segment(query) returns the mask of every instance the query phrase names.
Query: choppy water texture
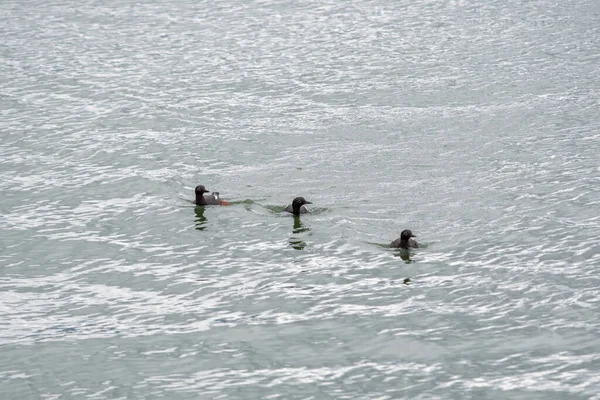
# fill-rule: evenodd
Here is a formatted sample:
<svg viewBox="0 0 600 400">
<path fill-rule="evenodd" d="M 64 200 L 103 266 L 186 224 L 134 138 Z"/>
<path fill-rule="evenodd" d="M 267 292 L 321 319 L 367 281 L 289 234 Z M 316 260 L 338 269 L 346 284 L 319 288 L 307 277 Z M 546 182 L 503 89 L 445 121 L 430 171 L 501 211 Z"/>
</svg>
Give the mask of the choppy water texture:
<svg viewBox="0 0 600 400">
<path fill-rule="evenodd" d="M 599 399 L 600 387 L 600 126 L 598 95 L 600 88 L 600 3 L 596 1 L 306 1 L 115 1 L 52 2 L 7 0 L 0 3 L 0 268 L 0 399 L 260 399 Z M 199 182 L 232 202 L 231 206 L 197 209 L 188 202 Z M 410 227 L 424 246 L 406 255 L 381 247 Z M 314 202 L 313 214 L 296 219 L 279 213 L 298 194 Z"/>
</svg>

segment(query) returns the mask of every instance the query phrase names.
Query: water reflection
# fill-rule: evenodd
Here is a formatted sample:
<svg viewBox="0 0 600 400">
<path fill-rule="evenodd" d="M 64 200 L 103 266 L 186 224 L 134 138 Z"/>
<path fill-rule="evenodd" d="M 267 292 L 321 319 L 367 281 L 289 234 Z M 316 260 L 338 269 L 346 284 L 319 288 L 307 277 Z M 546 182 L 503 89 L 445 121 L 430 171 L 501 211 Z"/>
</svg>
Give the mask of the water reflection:
<svg viewBox="0 0 600 400">
<path fill-rule="evenodd" d="M 294 236 L 289 239 L 289 242 L 292 247 L 297 250 L 303 250 L 306 245 L 306 243 L 295 235 L 297 235 L 301 233 L 306 232 L 310 230 L 310 228 L 304 226 L 299 216 L 294 216 L 293 232 Z"/>
<path fill-rule="evenodd" d="M 302 222 L 299 216 L 294 216 L 294 222 L 293 229 L 293 233 L 296 234 L 308 231 L 311 230 L 307 227 L 303 226 Z"/>
<path fill-rule="evenodd" d="M 197 206 L 196 208 L 195 206 L 195 213 L 196 217 L 195 220 L 196 230 L 204 230 L 206 227 L 207 218 L 204 215 L 205 207 L 201 206 Z"/>
<path fill-rule="evenodd" d="M 411 254 L 409 250 L 407 249 L 400 249 L 396 250 L 394 255 L 397 257 L 400 257 L 404 262 L 408 264 L 413 262 L 415 261 L 410 258 L 411 256 Z"/>
</svg>

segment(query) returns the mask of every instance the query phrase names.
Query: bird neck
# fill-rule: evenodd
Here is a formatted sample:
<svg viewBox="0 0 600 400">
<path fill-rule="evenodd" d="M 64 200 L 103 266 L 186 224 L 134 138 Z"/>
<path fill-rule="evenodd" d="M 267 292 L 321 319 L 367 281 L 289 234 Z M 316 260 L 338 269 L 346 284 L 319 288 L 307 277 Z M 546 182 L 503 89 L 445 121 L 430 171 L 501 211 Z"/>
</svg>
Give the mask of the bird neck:
<svg viewBox="0 0 600 400">
<path fill-rule="evenodd" d="M 196 194 L 196 199 L 195 203 L 198 205 L 206 205 L 207 203 L 205 198 L 203 194 Z"/>
</svg>

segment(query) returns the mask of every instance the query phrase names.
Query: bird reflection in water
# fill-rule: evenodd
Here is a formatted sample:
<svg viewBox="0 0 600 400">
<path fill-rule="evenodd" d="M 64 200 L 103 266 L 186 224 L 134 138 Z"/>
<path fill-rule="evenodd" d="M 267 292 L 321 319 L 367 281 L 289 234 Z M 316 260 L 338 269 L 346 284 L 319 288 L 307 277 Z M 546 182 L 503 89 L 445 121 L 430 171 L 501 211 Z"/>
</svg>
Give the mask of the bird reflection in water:
<svg viewBox="0 0 600 400">
<path fill-rule="evenodd" d="M 400 250 L 396 251 L 394 255 L 401 258 L 406 264 L 408 264 L 413 262 L 415 261 L 410 258 L 411 256 L 411 254 L 409 250 L 407 249 L 398 249 Z"/>
<path fill-rule="evenodd" d="M 295 235 L 297 235 L 310 230 L 308 227 L 304 227 L 299 216 L 294 216 L 293 235 L 289 240 L 290 245 L 297 250 L 303 250 L 306 245 L 306 243 Z"/>
<path fill-rule="evenodd" d="M 196 230 L 200 230 L 201 231 L 205 229 L 206 227 L 207 218 L 204 215 L 205 207 L 203 206 L 199 206 L 195 207 L 195 213 L 196 217 L 195 220 Z"/>
</svg>

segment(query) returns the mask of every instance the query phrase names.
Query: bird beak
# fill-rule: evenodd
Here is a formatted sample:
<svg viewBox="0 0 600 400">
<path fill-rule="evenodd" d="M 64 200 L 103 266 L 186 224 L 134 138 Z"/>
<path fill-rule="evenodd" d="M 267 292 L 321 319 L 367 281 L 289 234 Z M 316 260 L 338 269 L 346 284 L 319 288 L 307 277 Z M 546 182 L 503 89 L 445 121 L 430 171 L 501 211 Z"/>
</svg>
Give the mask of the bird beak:
<svg viewBox="0 0 600 400">
<path fill-rule="evenodd" d="M 413 234 L 412 233 L 410 237 L 417 237 L 417 236 Z"/>
<path fill-rule="evenodd" d="M 305 204 L 314 204 L 310 201 L 306 201 Z"/>
</svg>

